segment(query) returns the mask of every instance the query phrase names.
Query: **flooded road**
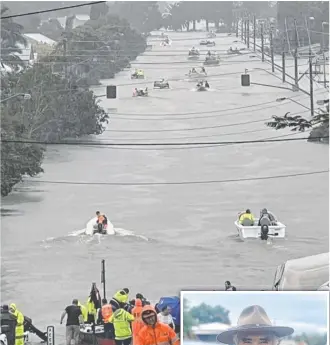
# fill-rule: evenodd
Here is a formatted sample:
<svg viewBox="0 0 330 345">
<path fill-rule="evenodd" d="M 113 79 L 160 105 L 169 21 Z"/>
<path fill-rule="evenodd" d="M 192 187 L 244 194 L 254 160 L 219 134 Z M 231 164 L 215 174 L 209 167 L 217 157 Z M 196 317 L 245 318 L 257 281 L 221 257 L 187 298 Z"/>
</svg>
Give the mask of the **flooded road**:
<svg viewBox="0 0 330 345">
<path fill-rule="evenodd" d="M 28 179 L 11 195 L 2 200 L 3 213 L 1 233 L 2 279 L 2 302 L 13 302 L 38 325 L 58 324 L 61 311 L 75 297 L 85 302 L 92 281 L 100 282 L 100 260 L 106 258 L 108 295 L 120 288 L 129 287 L 133 294 L 140 291 L 153 301 L 161 296 L 176 294 L 181 288 L 223 288 L 224 280 L 230 280 L 238 287 L 261 289 L 271 286 L 276 266 L 288 259 L 328 251 L 329 226 L 328 221 L 328 174 L 239 182 L 238 179 L 299 173 L 328 169 L 328 147 L 300 141 L 291 142 L 263 143 L 198 147 L 125 147 L 59 146 L 49 147 L 44 164 L 45 174 L 39 178 Z M 211 90 L 207 92 L 194 92 L 195 84 L 186 80 L 185 74 L 198 63 L 187 62 L 187 52 L 193 45 L 197 46 L 202 33 L 171 34 L 172 47 L 160 47 L 159 42 L 153 42 L 153 50 L 138 58 L 136 66 L 145 70 L 146 78 L 150 92 L 149 98 L 131 98 L 135 81 L 130 81 L 130 71 L 121 72 L 115 79 L 102 83 L 119 85 L 117 100 L 100 99 L 103 107 L 117 109 L 103 135 L 87 139 L 100 143 L 136 143 L 240 141 L 272 138 L 290 134 L 287 130 L 277 132 L 263 125 L 272 115 L 282 115 L 289 111 L 307 116 L 306 110 L 290 101 L 276 102 L 278 97 L 291 97 L 308 106 L 306 95 L 280 89 L 255 86 L 244 88 L 240 87 L 240 74 L 249 68 L 253 82 L 282 86 L 281 81 L 269 75 L 270 66 L 246 55 L 225 58 L 220 66 L 207 68 Z M 257 215 L 262 207 L 270 208 L 287 227 L 288 238 L 270 246 L 259 242 L 237 242 L 234 222 L 238 212 L 249 207 Z M 104 211 L 121 235 L 99 239 L 82 236 L 78 233 L 94 215 L 96 210 Z M 123 183 L 209 181 L 219 182 L 203 184 L 121 185 Z M 223 56 L 235 38 L 223 36 L 216 39 L 216 48 Z M 161 77 L 170 79 L 170 90 L 152 90 L 153 81 Z M 105 92 L 104 87 L 95 87 L 95 93 L 102 96 Z M 316 98 L 320 100 L 325 92 L 321 89 L 316 91 Z M 74 184 L 62 182 L 82 182 Z"/>
</svg>

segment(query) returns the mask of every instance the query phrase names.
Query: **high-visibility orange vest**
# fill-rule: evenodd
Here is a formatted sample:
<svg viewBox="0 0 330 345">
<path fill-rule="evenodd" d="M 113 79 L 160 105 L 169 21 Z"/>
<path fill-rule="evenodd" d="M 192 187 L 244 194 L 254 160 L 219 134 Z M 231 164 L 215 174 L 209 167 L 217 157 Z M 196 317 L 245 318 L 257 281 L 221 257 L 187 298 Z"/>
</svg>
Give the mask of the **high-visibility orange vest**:
<svg viewBox="0 0 330 345">
<path fill-rule="evenodd" d="M 112 306 L 109 304 L 107 304 L 101 307 L 103 308 L 101 310 L 102 316 L 104 323 L 109 323 L 109 321 L 113 313 Z"/>
</svg>

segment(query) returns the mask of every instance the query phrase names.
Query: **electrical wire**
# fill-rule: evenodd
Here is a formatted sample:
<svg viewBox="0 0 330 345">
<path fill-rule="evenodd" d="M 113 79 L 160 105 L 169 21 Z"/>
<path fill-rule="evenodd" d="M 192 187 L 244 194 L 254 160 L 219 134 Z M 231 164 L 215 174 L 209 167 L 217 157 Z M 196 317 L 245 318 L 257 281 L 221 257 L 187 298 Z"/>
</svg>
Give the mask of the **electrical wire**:
<svg viewBox="0 0 330 345">
<path fill-rule="evenodd" d="M 176 185 L 194 185 L 221 184 L 245 182 L 257 181 L 279 179 L 286 178 L 307 176 L 324 174 L 329 173 L 329 170 L 320 170 L 318 171 L 314 171 L 297 173 L 278 175 L 255 177 L 231 179 L 218 180 L 186 181 L 150 182 L 100 182 L 66 181 L 62 181 L 40 180 L 37 179 L 29 180 L 29 183 L 60 184 L 58 185 L 88 185 L 111 186 L 153 186 Z"/>
<path fill-rule="evenodd" d="M 264 140 L 252 140 L 230 141 L 201 142 L 174 142 L 172 143 L 168 142 L 158 143 L 104 143 L 90 142 L 56 141 L 48 142 L 50 141 L 29 140 L 21 139 L 23 140 L 11 139 L 1 139 L 1 142 L 11 144 L 9 143 L 24 144 L 35 144 L 55 146 L 59 145 L 74 146 L 98 146 L 102 147 L 129 146 L 180 146 L 203 145 L 237 145 L 246 144 L 263 143 L 282 142 L 301 141 L 309 139 L 305 137 L 303 138 L 295 138 Z M 315 137 L 312 139 L 328 139 L 330 136 L 323 136 L 321 137 Z"/>
<path fill-rule="evenodd" d="M 82 7 L 85 6 L 93 5 L 102 3 L 106 3 L 106 1 L 96 1 L 94 2 L 90 2 L 82 4 L 69 6 L 62 7 L 45 10 L 38 11 L 25 13 L 21 14 L 12 15 L 6 16 L 0 18 L 1 20 L 6 19 L 19 17 L 31 15 L 46 13 L 63 10 L 69 9 Z"/>
</svg>

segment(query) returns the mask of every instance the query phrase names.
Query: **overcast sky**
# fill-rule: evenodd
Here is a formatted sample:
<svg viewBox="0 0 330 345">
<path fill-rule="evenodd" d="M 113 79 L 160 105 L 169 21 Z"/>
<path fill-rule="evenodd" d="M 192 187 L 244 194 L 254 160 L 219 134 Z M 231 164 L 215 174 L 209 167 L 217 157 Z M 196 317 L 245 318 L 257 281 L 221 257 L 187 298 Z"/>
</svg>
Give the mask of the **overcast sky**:
<svg viewBox="0 0 330 345">
<path fill-rule="evenodd" d="M 242 310 L 246 307 L 252 305 L 261 305 L 266 311 L 271 320 L 275 320 L 277 325 L 291 326 L 295 329 L 295 333 L 308 332 L 326 332 L 328 323 L 327 320 L 327 292 L 323 292 L 319 291 L 314 293 L 302 293 L 268 292 L 252 294 L 237 292 L 187 292 L 182 294 L 189 302 L 191 307 L 204 303 L 214 306 L 219 304 L 230 311 L 230 319 L 233 325 L 237 325 L 237 320 Z"/>
</svg>

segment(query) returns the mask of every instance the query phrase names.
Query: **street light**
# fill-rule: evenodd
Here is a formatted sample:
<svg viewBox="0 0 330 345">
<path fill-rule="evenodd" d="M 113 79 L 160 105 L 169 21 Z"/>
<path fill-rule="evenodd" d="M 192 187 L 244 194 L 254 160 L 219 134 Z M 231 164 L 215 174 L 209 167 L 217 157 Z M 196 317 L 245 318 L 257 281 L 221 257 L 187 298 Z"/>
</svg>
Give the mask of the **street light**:
<svg viewBox="0 0 330 345">
<path fill-rule="evenodd" d="M 291 98 L 285 97 L 280 97 L 282 98 L 278 98 L 277 97 L 276 102 L 281 102 L 285 100 L 289 100 L 305 108 L 306 109 L 311 110 L 311 109 L 300 103 Z"/>
<path fill-rule="evenodd" d="M 26 93 L 19 93 L 14 95 L 13 95 L 1 100 L 0 99 L 0 103 L 7 101 L 7 100 L 21 96 L 23 96 L 24 101 L 25 100 L 27 100 L 31 99 L 31 95 Z"/>
</svg>

